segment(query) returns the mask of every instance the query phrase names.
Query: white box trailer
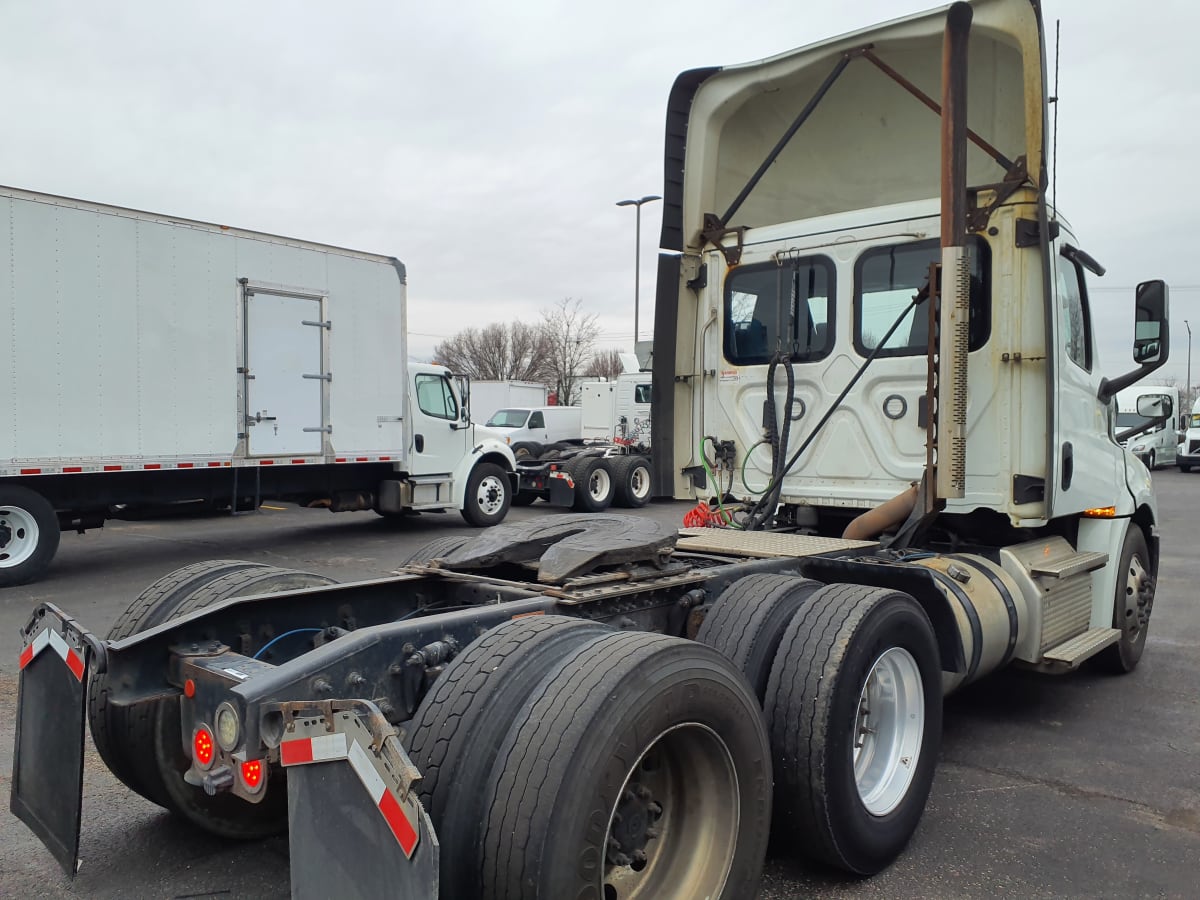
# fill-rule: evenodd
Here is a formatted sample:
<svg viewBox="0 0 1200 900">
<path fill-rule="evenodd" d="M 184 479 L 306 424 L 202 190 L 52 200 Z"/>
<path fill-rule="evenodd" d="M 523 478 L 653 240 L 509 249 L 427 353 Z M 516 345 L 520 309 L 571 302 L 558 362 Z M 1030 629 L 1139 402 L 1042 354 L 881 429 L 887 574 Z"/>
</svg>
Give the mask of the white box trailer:
<svg viewBox="0 0 1200 900">
<path fill-rule="evenodd" d="M 471 380 L 469 403 L 472 421 L 485 424 L 498 410 L 505 408 L 538 407 L 546 407 L 549 390 L 547 385 L 532 381 Z"/>
<path fill-rule="evenodd" d="M 304 241 L 9 188 L 0 188 L 0 250 L 8 260 L 0 269 L 0 320 L 7 325 L 7 389 L 0 393 L 0 586 L 25 582 L 39 575 L 56 552 L 60 530 L 101 526 L 117 506 L 188 501 L 247 507 L 271 497 L 339 510 L 374 508 L 382 514 L 455 507 L 477 525 L 502 520 L 511 498 L 513 457 L 503 443 L 470 424 L 456 381 L 444 367 L 406 363 L 406 274 L 398 259 Z"/>
</svg>

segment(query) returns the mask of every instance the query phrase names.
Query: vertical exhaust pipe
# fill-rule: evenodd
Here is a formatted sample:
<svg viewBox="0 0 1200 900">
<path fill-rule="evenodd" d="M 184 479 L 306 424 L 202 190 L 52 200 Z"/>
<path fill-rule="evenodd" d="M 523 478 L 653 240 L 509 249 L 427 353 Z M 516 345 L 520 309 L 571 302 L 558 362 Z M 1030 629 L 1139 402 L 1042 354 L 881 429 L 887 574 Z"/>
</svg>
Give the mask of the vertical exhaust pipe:
<svg viewBox="0 0 1200 900">
<path fill-rule="evenodd" d="M 941 140 L 941 284 L 938 290 L 937 432 L 936 496 L 940 498 L 962 498 L 965 492 L 965 474 L 970 275 L 967 235 L 966 155 L 967 151 L 967 50 L 973 12 L 966 2 L 956 2 L 948 10 L 943 46 Z"/>
</svg>

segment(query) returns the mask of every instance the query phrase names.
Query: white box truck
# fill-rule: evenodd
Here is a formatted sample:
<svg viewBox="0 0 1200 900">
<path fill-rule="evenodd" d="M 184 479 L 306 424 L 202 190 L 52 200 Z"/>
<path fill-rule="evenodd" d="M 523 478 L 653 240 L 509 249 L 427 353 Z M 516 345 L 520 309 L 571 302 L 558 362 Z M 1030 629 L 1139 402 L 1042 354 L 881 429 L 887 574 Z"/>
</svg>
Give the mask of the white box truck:
<svg viewBox="0 0 1200 900">
<path fill-rule="evenodd" d="M 373 509 L 386 516 L 410 510 L 456 508 L 474 525 L 502 521 L 512 500 L 514 460 L 506 445 L 469 422 L 457 382 L 444 367 L 406 363 L 406 270 L 397 259 L 256 232 L 0 187 L 0 322 L 6 323 L 6 380 L 0 410 L 0 586 L 27 582 L 41 574 L 57 551 L 60 529 L 98 528 L 121 505 L 193 501 L 251 508 L 268 497 L 341 510 Z"/>
<path fill-rule="evenodd" d="M 472 380 L 470 384 L 470 394 L 468 403 L 472 421 L 485 424 L 498 410 L 505 408 L 540 407 L 546 406 L 549 392 L 548 386 L 539 382 L 522 381 Z"/>
</svg>

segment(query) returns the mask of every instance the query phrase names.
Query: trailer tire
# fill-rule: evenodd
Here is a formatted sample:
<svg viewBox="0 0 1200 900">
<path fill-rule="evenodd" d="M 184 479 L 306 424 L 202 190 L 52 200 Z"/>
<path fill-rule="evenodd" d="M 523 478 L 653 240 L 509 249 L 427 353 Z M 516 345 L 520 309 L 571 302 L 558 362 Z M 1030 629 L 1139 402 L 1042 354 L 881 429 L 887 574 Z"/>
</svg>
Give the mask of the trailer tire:
<svg viewBox="0 0 1200 900">
<path fill-rule="evenodd" d="M 522 441 L 512 444 L 511 449 L 514 456 L 517 460 L 524 459 L 538 459 L 544 450 L 541 444 L 533 441 Z"/>
<path fill-rule="evenodd" d="M 940 744 L 942 716 L 941 667 L 933 626 L 924 610 L 910 595 L 896 591 L 849 584 L 833 584 L 816 591 L 791 621 L 783 637 L 771 673 L 765 706 L 775 765 L 775 844 L 783 853 L 803 855 L 859 875 L 875 874 L 892 862 L 908 843 L 922 816 L 932 782 Z M 858 734 L 870 735 L 869 743 L 854 746 Z"/>
<path fill-rule="evenodd" d="M 727 898 L 748 896 L 760 880 L 769 832 L 771 793 L 770 750 L 758 703 L 742 675 L 716 651 L 692 641 L 650 633 L 619 632 L 577 648 L 529 697 L 505 737 L 485 796 L 482 853 L 478 861 L 486 900 L 518 900 L 526 897 Z"/>
<path fill-rule="evenodd" d="M 823 587 L 822 583 L 797 576 L 771 573 L 759 573 L 742 577 L 727 587 L 710 606 L 696 636 L 698 641 L 714 648 L 733 663 L 747 678 L 760 701 L 764 698 L 776 653 L 785 630 L 792 618 L 814 592 Z"/>
<path fill-rule="evenodd" d="M 141 796 L 215 833 L 227 837 L 257 837 L 276 833 L 286 826 L 286 796 L 277 786 L 274 795 L 284 795 L 279 809 L 268 799 L 253 806 L 240 801 L 236 807 L 204 794 L 201 790 L 185 784 L 182 777 L 188 762 L 183 756 L 179 730 L 178 703 L 170 699 L 153 700 L 122 708 L 108 704 L 108 675 L 93 675 L 89 685 L 89 722 L 99 755 L 116 777 Z M 324 576 L 250 562 L 219 560 L 193 564 L 164 576 L 148 586 L 113 625 L 108 640 L 118 640 L 209 605 L 233 597 L 335 583 Z M 174 725 L 174 746 L 183 765 L 176 780 L 163 777 L 168 764 L 159 752 L 165 723 Z M 226 809 L 232 821 L 224 829 L 212 818 Z M 200 795 L 201 801 L 195 801 L 182 790 Z"/>
<path fill-rule="evenodd" d="M 442 847 L 441 895 L 448 897 L 479 896 L 479 873 L 472 861 L 478 859 L 482 821 L 487 811 L 483 800 L 501 742 L 531 692 L 558 667 L 573 649 L 612 631 L 606 626 L 586 620 L 560 616 L 539 616 L 509 621 L 484 633 L 449 664 L 422 701 L 412 721 L 405 726 L 405 744 L 413 762 L 423 774 L 418 793 L 431 817 Z"/>
<path fill-rule="evenodd" d="M 397 563 L 397 568 L 414 563 L 425 563 L 448 555 L 472 539 L 472 535 L 448 535 L 431 540 L 405 557 Z"/>
<path fill-rule="evenodd" d="M 58 518 L 53 506 L 39 493 L 20 485 L 0 486 L 0 588 L 26 584 L 39 578 L 49 566 L 57 551 L 61 535 Z"/>
<path fill-rule="evenodd" d="M 1113 627 L 1122 631 L 1118 642 L 1102 650 L 1093 659 L 1096 668 L 1111 674 L 1126 674 L 1136 668 L 1144 650 L 1149 622 L 1153 607 L 1155 579 L 1151 571 L 1150 557 L 1143 530 L 1131 520 L 1124 539 L 1114 602 Z"/>
<path fill-rule="evenodd" d="M 651 495 L 651 474 L 648 462 L 644 457 L 631 456 L 618 459 L 614 465 L 615 493 L 614 505 L 629 508 L 642 508 L 649 502 Z"/>
<path fill-rule="evenodd" d="M 582 512 L 602 512 L 611 505 L 614 493 L 614 484 L 613 471 L 606 458 L 595 456 L 578 456 L 566 463 L 566 470 L 575 484 L 575 496 L 572 509 Z"/>
<path fill-rule="evenodd" d="M 472 470 L 467 481 L 462 516 L 469 524 L 479 527 L 484 527 L 498 524 L 505 518 L 512 501 L 512 486 L 507 474 L 500 466 L 493 463 L 480 462 Z"/>
</svg>

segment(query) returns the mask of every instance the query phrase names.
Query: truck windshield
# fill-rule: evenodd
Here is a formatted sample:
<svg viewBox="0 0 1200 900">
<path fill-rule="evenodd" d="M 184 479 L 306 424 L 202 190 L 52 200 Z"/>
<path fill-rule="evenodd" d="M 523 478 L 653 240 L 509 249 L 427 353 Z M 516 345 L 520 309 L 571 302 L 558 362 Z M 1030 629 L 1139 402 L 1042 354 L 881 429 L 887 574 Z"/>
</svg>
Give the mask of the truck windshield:
<svg viewBox="0 0 1200 900">
<path fill-rule="evenodd" d="M 501 427 L 512 427 L 519 428 L 524 426 L 529 414 L 529 410 L 509 409 L 498 410 L 486 423 L 486 426 Z"/>
<path fill-rule="evenodd" d="M 1116 419 L 1116 429 L 1121 430 L 1140 426 L 1150 421 L 1149 417 L 1144 417 L 1134 412 L 1118 412 Z"/>
</svg>

